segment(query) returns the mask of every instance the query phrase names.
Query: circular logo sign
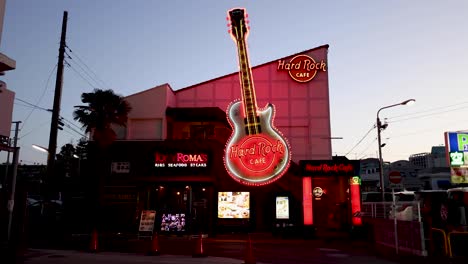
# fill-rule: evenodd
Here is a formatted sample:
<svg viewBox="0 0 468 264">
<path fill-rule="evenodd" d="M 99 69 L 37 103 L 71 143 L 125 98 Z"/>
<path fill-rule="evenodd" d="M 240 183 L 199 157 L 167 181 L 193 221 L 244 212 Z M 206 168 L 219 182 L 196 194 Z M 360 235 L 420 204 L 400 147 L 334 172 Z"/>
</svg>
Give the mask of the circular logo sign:
<svg viewBox="0 0 468 264">
<path fill-rule="evenodd" d="M 401 181 L 402 180 L 401 175 L 399 171 L 391 171 L 389 174 L 389 181 L 394 184 L 399 184 Z"/>
<path fill-rule="evenodd" d="M 323 189 L 320 187 L 315 187 L 313 190 L 313 195 L 316 197 L 321 197 L 323 194 Z"/>
<path fill-rule="evenodd" d="M 292 79 L 298 82 L 308 82 L 312 80 L 316 75 L 318 71 L 326 71 L 326 63 L 324 60 L 317 62 L 311 57 L 307 55 L 302 54 L 294 57 L 288 62 L 284 60 L 280 60 L 278 63 L 278 70 L 286 70 L 289 74 Z"/>
</svg>

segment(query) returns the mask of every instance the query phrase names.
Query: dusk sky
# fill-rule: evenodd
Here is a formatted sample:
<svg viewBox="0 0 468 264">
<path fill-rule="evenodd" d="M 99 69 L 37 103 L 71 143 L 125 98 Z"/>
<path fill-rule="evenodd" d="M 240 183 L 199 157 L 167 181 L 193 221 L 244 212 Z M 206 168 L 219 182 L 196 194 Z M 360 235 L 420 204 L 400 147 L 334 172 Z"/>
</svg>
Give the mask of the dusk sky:
<svg viewBox="0 0 468 264">
<path fill-rule="evenodd" d="M 47 155 L 30 147 L 34 144 L 48 147 L 51 114 L 46 111 L 32 108 L 27 102 L 45 109 L 52 109 L 56 72 L 56 68 L 63 12 L 68 10 L 67 50 L 70 56 L 64 69 L 61 115 L 74 124 L 59 131 L 58 148 L 67 143 L 76 143 L 81 136 L 77 132 L 80 125 L 72 118 L 73 106 L 82 104 L 80 98 L 82 92 L 90 92 L 95 88 L 112 89 L 123 97 L 167 83 L 176 90 L 238 71 L 235 45 L 227 32 L 226 11 L 235 7 L 245 7 L 249 15 L 251 30 L 248 40 L 251 66 L 255 66 L 323 45 L 329 44 L 328 67 L 332 137 L 343 137 L 332 141 L 332 155 L 346 155 L 350 160 L 377 156 L 377 132 L 374 127 L 378 109 L 413 97 L 417 102 L 410 106 L 399 106 L 381 111 L 380 118 L 388 121 L 388 127 L 382 134 L 384 161 L 407 159 L 412 154 L 430 151 L 432 146 L 444 145 L 444 131 L 468 130 L 468 7 L 468 1 L 461 0 L 438 1 L 434 0 L 328 1 L 293 0 L 289 1 L 255 0 L 246 1 L 216 0 L 185 1 L 181 0 L 160 1 L 86 0 L 7 0 L 0 51 L 16 61 L 17 68 L 0 77 L 16 95 L 13 120 L 22 121 L 19 142 L 22 164 L 46 163 Z M 0 152 L 0 164 L 7 160 L 5 152 Z"/>
</svg>

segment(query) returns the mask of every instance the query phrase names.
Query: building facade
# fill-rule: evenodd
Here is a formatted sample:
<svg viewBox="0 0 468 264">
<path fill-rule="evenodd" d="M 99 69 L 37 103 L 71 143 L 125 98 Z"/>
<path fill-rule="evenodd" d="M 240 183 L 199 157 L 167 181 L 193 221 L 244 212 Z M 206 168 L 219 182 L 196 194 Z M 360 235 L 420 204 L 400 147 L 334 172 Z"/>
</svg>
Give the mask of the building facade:
<svg viewBox="0 0 468 264">
<path fill-rule="evenodd" d="M 97 157 L 99 151 L 92 151 L 89 160 L 104 160 L 104 168 L 90 171 L 104 180 L 100 198 L 105 206 L 102 213 L 114 225 L 107 225 L 107 229 L 137 229 L 141 212 L 145 210 L 156 210 L 155 229 L 164 232 L 203 232 L 212 233 L 238 231 L 272 231 L 282 226 L 304 226 L 304 211 L 311 212 L 314 203 L 344 204 L 338 226 L 343 227 L 350 224 L 351 217 L 346 218 L 349 200 L 348 174 L 344 174 L 340 184 L 333 184 L 333 179 L 339 179 L 339 172 L 327 179 L 328 197 L 305 201 L 304 190 L 308 190 L 306 199 L 312 199 L 312 192 L 327 174 L 320 177 L 315 174 L 310 181 L 304 181 L 301 174 L 300 161 L 315 160 L 331 160 L 331 140 L 327 57 L 328 44 L 257 66 L 251 68 L 254 87 L 250 92 L 255 94 L 257 110 L 274 105 L 272 124 L 288 142 L 292 155 L 290 165 L 283 176 L 271 183 L 260 186 L 245 185 L 236 180 L 228 173 L 223 159 L 226 143 L 233 133 L 233 129 L 228 121 L 227 112 L 232 103 L 246 95 L 239 81 L 239 73 L 234 73 L 175 91 L 167 84 L 124 97 L 132 107 L 126 128 L 114 128 L 119 138 L 112 145 L 105 156 Z M 317 221 L 306 224 L 327 223 L 326 218 L 331 215 L 315 210 L 313 217 Z M 260 158 L 247 161 L 263 163 L 264 159 Z M 96 168 L 103 163 L 87 165 Z"/>
</svg>

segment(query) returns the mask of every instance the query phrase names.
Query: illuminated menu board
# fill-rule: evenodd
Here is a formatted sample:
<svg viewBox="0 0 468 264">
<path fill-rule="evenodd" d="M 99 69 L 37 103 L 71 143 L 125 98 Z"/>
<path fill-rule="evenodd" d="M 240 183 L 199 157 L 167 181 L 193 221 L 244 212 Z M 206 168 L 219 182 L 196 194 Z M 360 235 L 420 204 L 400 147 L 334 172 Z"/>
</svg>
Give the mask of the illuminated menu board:
<svg viewBox="0 0 468 264">
<path fill-rule="evenodd" d="M 246 219 L 250 218 L 250 192 L 218 192 L 218 218 L 233 218 Z"/>
<path fill-rule="evenodd" d="M 276 219 L 289 219 L 289 198 L 286 196 L 283 197 L 279 196 L 277 197 L 276 198 Z"/>
</svg>

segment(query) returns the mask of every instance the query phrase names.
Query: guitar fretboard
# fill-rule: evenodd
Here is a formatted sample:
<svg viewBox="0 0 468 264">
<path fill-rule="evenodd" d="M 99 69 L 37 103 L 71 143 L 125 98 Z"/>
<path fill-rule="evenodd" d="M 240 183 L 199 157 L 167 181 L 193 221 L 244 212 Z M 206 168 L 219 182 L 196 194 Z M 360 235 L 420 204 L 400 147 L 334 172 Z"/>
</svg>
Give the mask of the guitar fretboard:
<svg viewBox="0 0 468 264">
<path fill-rule="evenodd" d="M 257 115 L 257 106 L 256 102 L 254 86 L 247 51 L 245 39 L 240 32 L 237 38 L 237 44 L 240 67 L 240 79 L 241 87 L 243 95 L 243 101 L 245 114 L 245 118 L 246 134 L 255 134 L 260 133 L 260 126 L 259 119 Z"/>
</svg>

